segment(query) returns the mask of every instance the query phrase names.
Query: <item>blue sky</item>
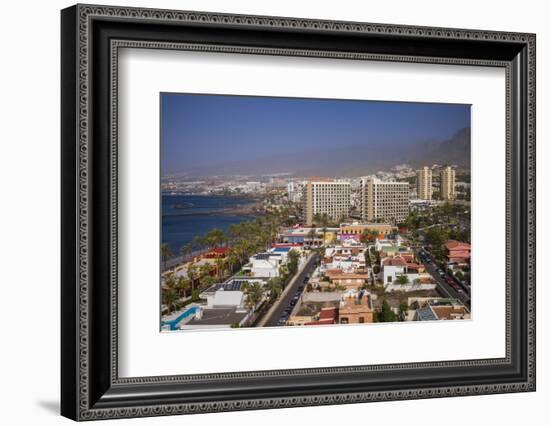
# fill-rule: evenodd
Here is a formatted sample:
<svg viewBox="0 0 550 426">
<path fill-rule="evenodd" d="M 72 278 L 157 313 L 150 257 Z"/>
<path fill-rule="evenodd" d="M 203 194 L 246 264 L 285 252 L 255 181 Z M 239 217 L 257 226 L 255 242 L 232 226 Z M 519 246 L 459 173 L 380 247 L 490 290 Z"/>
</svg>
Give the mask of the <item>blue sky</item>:
<svg viewBox="0 0 550 426">
<path fill-rule="evenodd" d="M 336 100 L 260 97 L 161 93 L 161 133 L 162 151 L 161 166 L 163 175 L 235 161 L 265 160 L 272 156 L 333 148 L 339 144 L 343 146 L 355 146 L 363 144 L 386 144 L 397 147 L 410 146 L 432 140 L 448 139 L 459 130 L 470 126 L 470 105 Z"/>
</svg>

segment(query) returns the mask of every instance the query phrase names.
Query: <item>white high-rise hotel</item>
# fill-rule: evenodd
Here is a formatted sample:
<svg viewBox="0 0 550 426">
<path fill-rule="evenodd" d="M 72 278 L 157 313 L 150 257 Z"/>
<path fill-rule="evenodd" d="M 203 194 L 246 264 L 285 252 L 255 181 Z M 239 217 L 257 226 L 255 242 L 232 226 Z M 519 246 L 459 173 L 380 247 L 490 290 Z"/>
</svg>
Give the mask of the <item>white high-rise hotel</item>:
<svg viewBox="0 0 550 426">
<path fill-rule="evenodd" d="M 350 207 L 351 186 L 349 182 L 336 181 L 329 179 L 313 179 L 307 181 L 303 188 L 303 193 L 301 198 L 302 202 L 303 217 L 308 227 L 313 224 L 315 215 L 321 215 L 325 214 L 330 218 L 336 221 L 345 218 L 349 215 Z"/>
<path fill-rule="evenodd" d="M 455 170 L 451 167 L 447 166 L 442 169 L 440 173 L 440 195 L 442 200 L 453 200 L 456 198 L 455 185 Z"/>
<path fill-rule="evenodd" d="M 406 219 L 409 213 L 409 183 L 405 182 L 383 181 L 376 178 L 363 178 L 361 181 L 361 211 L 362 219 L 366 221 L 384 220 L 387 221 L 400 222 Z"/>
<path fill-rule="evenodd" d="M 427 167 L 423 167 L 423 168 L 417 171 L 417 195 L 419 199 L 427 200 L 431 200 L 433 192 L 432 185 L 432 172 L 431 168 Z"/>
</svg>

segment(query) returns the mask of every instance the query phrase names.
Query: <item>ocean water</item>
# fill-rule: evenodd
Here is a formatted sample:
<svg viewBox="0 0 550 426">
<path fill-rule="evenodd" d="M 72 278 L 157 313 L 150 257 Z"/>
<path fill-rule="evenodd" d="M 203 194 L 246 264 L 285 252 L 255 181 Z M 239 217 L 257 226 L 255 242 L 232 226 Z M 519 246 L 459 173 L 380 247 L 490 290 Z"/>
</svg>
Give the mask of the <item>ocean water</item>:
<svg viewBox="0 0 550 426">
<path fill-rule="evenodd" d="M 253 219 L 249 216 L 227 213 L 224 209 L 253 203 L 255 201 L 245 198 L 217 196 L 185 195 L 162 195 L 162 208 L 161 212 L 162 222 L 162 242 L 170 245 L 174 254 L 179 255 L 181 247 L 188 243 L 196 236 L 202 236 L 212 229 L 217 228 L 227 231 L 231 224 L 239 223 Z M 175 208 L 176 204 L 184 208 Z"/>
</svg>

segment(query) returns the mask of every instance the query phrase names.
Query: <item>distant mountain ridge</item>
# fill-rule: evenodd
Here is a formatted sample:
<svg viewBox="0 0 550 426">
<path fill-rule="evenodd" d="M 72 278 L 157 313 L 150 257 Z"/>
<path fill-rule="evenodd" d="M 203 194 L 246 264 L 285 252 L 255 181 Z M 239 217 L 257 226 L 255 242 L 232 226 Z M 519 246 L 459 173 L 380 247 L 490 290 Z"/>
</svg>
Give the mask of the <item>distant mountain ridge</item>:
<svg viewBox="0 0 550 426">
<path fill-rule="evenodd" d="M 276 173 L 290 173 L 298 176 L 317 175 L 354 177 L 389 169 L 400 164 L 408 164 L 414 167 L 420 167 L 435 164 L 453 164 L 469 170 L 471 161 L 471 130 L 469 126 L 461 129 L 447 139 L 422 141 L 412 144 L 398 141 L 384 144 L 370 141 L 362 144 L 342 144 L 336 143 L 334 148 L 320 151 L 300 150 L 252 160 L 238 160 L 210 166 L 190 169 L 181 172 L 189 176 L 202 177 L 217 175 L 241 175 L 258 176 Z"/>
</svg>

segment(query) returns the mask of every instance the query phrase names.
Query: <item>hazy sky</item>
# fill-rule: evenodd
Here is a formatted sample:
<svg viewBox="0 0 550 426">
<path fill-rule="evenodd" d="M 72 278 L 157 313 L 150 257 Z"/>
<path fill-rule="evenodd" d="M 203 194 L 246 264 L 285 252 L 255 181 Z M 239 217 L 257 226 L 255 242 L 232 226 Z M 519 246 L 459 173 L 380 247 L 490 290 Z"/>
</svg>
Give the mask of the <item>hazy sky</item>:
<svg viewBox="0 0 550 426">
<path fill-rule="evenodd" d="M 436 139 L 447 139 L 460 129 L 470 126 L 470 105 L 306 99 L 212 95 L 195 95 L 163 93 L 161 97 L 161 130 L 162 152 L 161 166 L 163 175 L 220 164 L 230 161 L 259 159 L 274 155 L 312 150 L 320 150 L 340 144 L 355 145 L 363 143 L 414 144 Z"/>
</svg>

